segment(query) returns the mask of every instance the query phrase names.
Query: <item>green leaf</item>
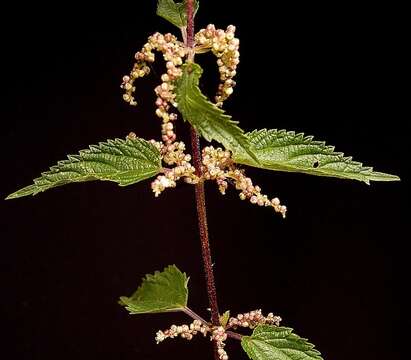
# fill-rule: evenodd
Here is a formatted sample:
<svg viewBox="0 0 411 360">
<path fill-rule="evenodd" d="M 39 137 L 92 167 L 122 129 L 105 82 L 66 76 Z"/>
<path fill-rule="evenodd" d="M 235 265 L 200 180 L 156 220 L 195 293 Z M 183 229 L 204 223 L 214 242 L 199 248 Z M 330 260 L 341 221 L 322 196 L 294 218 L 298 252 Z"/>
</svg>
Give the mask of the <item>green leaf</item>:
<svg viewBox="0 0 411 360">
<path fill-rule="evenodd" d="M 219 318 L 221 326 L 225 328 L 230 318 L 230 312 L 228 309 L 227 311 L 223 313 L 225 314 L 219 316 Z"/>
<path fill-rule="evenodd" d="M 178 107 L 185 121 L 188 121 L 196 130 L 196 131 L 208 141 L 216 140 L 225 146 L 226 149 L 243 154 L 250 161 L 258 163 L 258 160 L 249 148 L 250 144 L 242 129 L 237 126 L 238 122 L 232 120 L 230 116 L 207 99 L 201 92 L 199 88 L 199 80 L 203 71 L 200 65 L 193 63 L 183 65 L 183 75 L 176 82 L 176 96 Z"/>
<path fill-rule="evenodd" d="M 315 349 L 313 345 L 306 340 L 293 333 L 293 329 L 284 327 L 278 327 L 266 325 L 259 325 L 254 331 L 252 336 L 243 336 L 241 343 L 243 348 L 250 358 L 254 360 L 323 360 L 320 353 Z"/>
<path fill-rule="evenodd" d="M 254 162 L 245 152 L 238 148 L 233 153 L 234 161 L 238 163 L 265 169 L 290 172 L 297 172 L 320 176 L 333 177 L 363 181 L 368 184 L 371 180 L 376 181 L 393 181 L 400 180 L 398 176 L 373 171 L 372 167 L 363 166 L 360 162 L 353 161 L 351 157 L 345 157 L 343 153 L 334 151 L 334 147 L 325 145 L 325 142 L 319 141 L 314 141 L 312 136 L 304 136 L 304 134 L 291 131 L 271 129 L 272 130 L 263 129 L 261 130 L 256 130 L 246 135 L 251 144 L 251 149 L 259 161 L 259 163 Z"/>
<path fill-rule="evenodd" d="M 97 145 L 91 145 L 89 149 L 80 151 L 78 155 L 69 155 L 67 160 L 60 161 L 48 171 L 41 174 L 41 177 L 35 179 L 33 184 L 23 188 L 9 195 L 6 199 L 11 199 L 30 195 L 34 195 L 52 188 L 75 182 L 81 182 L 95 180 L 104 180 L 116 182 L 121 186 L 130 185 L 151 177 L 157 174 L 161 169 L 161 158 L 158 149 L 152 144 L 142 139 L 137 138 L 124 140 L 120 139 L 110 140 L 106 142 L 101 142 Z"/>
<path fill-rule="evenodd" d="M 176 3 L 172 0 L 158 0 L 157 9 L 157 15 L 163 18 L 179 28 L 187 27 L 187 0 L 182 2 Z M 199 6 L 199 1 L 194 0 L 194 16 L 198 10 Z"/>
<path fill-rule="evenodd" d="M 175 265 L 171 265 L 165 268 L 163 272 L 156 271 L 154 275 L 148 274 L 143 280 L 142 284 L 134 294 L 130 297 L 120 297 L 120 304 L 124 306 L 132 314 L 154 313 L 163 312 L 177 311 L 181 310 L 187 306 L 188 294 L 187 284 L 189 279 L 187 278 L 186 274 L 181 272 Z"/>
</svg>

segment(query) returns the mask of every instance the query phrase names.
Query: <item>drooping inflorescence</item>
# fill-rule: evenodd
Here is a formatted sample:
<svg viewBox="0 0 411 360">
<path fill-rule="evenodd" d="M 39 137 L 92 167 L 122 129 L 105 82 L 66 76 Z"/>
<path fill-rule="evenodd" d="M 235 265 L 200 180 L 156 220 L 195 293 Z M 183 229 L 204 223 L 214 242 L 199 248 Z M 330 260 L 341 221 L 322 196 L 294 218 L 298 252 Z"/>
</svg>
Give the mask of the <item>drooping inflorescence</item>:
<svg viewBox="0 0 411 360">
<path fill-rule="evenodd" d="M 195 35 L 196 49 L 199 53 L 210 49 L 217 58 L 217 63 L 221 81 L 215 99 L 217 106 L 221 107 L 226 99 L 233 93 L 233 89 L 236 84 L 233 78 L 236 74 L 237 65 L 239 64 L 239 39 L 235 37 L 235 26 L 229 25 L 225 31 L 221 29 L 216 29 L 213 24 L 209 24 L 205 29 L 202 29 Z"/>
<path fill-rule="evenodd" d="M 244 170 L 237 169 L 231 157 L 231 153 L 229 151 L 219 148 L 215 149 L 211 146 L 209 146 L 204 148 L 202 152 L 203 176 L 205 180 L 214 180 L 217 182 L 220 192 L 224 195 L 228 186 L 228 183 L 232 182 L 236 189 L 240 191 L 239 197 L 242 200 L 248 199 L 252 204 L 256 204 L 260 206 L 272 207 L 276 212 L 281 213 L 284 218 L 287 210 L 286 206 L 280 204 L 280 200 L 277 198 L 269 199 L 267 195 L 261 194 L 261 187 L 253 185 L 252 179 L 246 176 Z"/>
<path fill-rule="evenodd" d="M 181 67 L 191 52 L 186 46 L 173 35 L 169 33 L 163 35 L 157 32 L 148 38 L 147 42 L 140 51 L 135 54 L 136 61 L 129 75 L 124 76 L 121 87 L 125 90 L 123 97 L 125 101 L 132 105 L 137 105 L 134 95 L 135 89 L 134 83 L 137 78 L 147 75 L 150 71 L 149 65 L 155 61 L 155 51 L 162 53 L 163 57 L 166 62 L 166 72 L 161 77 L 162 83 L 154 89 L 157 96 L 155 113 L 162 120 L 161 131 L 161 141 L 151 140 L 160 152 L 162 160 L 167 166 L 163 168 L 162 173 L 152 182 L 151 188 L 157 198 L 165 189 L 176 187 L 177 181 L 181 179 L 187 183 L 192 184 L 208 180 L 216 181 L 219 191 L 224 195 L 230 183 L 240 192 L 239 197 L 243 200 L 247 199 L 252 203 L 260 206 L 271 207 L 278 213 L 285 217 L 287 209 L 276 197 L 271 199 L 261 193 L 261 188 L 253 184 L 252 180 L 246 176 L 244 170 L 237 168 L 230 151 L 208 146 L 202 150 L 202 167 L 201 176 L 197 175 L 191 161 L 191 155 L 185 152 L 186 148 L 184 142 L 178 141 L 173 124 L 177 119 L 177 114 L 172 111 L 172 107 L 177 108 L 175 89 L 175 81 L 183 75 Z M 200 53 L 210 51 L 216 56 L 221 80 L 215 99 L 215 105 L 221 107 L 226 99 L 232 94 L 236 82 L 232 79 L 236 74 L 236 69 L 239 62 L 239 39 L 235 37 L 235 27 L 231 24 L 226 30 L 216 29 L 214 25 L 210 24 L 195 35 L 195 42 L 194 53 Z"/>
</svg>

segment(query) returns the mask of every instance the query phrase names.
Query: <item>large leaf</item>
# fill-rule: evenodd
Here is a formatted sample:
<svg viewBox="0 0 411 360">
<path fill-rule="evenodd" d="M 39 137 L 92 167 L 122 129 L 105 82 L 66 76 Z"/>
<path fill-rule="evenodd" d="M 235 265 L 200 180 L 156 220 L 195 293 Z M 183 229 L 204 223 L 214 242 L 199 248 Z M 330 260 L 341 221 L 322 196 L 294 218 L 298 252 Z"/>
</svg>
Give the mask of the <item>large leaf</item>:
<svg viewBox="0 0 411 360">
<path fill-rule="evenodd" d="M 187 286 L 188 280 L 186 274 L 181 272 L 175 265 L 170 265 L 161 272 L 156 271 L 154 275 L 148 274 L 143 281 L 142 285 L 138 289 L 131 297 L 120 297 L 120 304 L 124 305 L 128 311 L 132 314 L 153 313 L 175 311 L 179 311 L 186 307 L 188 298 L 188 290 Z"/>
<path fill-rule="evenodd" d="M 315 349 L 313 345 L 306 340 L 293 333 L 293 329 L 284 327 L 278 327 L 266 325 L 257 326 L 251 336 L 243 336 L 241 343 L 243 348 L 250 358 L 254 360 L 323 360 L 320 353 Z"/>
<path fill-rule="evenodd" d="M 216 140 L 222 144 L 231 151 L 240 153 L 251 161 L 258 163 L 258 160 L 250 150 L 249 142 L 242 129 L 237 126 L 238 122 L 232 120 L 230 116 L 207 99 L 201 92 L 199 88 L 199 80 L 203 71 L 199 65 L 194 63 L 183 65 L 183 76 L 176 81 L 176 91 L 178 108 L 186 122 L 187 120 L 196 130 L 202 136 L 208 141 Z"/>
<path fill-rule="evenodd" d="M 95 180 L 104 180 L 116 182 L 121 186 L 130 185 L 153 176 L 157 174 L 161 168 L 161 158 L 158 149 L 152 144 L 142 139 L 123 139 L 108 140 L 97 145 L 91 145 L 89 149 L 80 151 L 78 155 L 69 155 L 67 160 L 60 161 L 48 171 L 41 174 L 41 177 L 35 179 L 33 184 L 23 188 L 9 195 L 6 199 L 11 199 L 39 193 L 55 187 L 75 182 L 81 182 Z"/>
<path fill-rule="evenodd" d="M 187 0 L 185 0 L 182 2 L 176 3 L 172 0 L 158 0 L 157 9 L 157 15 L 165 19 L 177 27 L 182 28 L 187 26 Z M 194 16 L 199 8 L 199 2 L 196 0 L 194 0 Z"/>
<path fill-rule="evenodd" d="M 233 153 L 235 162 L 251 166 L 272 170 L 303 173 L 320 176 L 325 176 L 357 180 L 362 181 L 368 184 L 371 180 L 376 181 L 392 181 L 399 180 L 399 177 L 392 175 L 373 171 L 372 167 L 363 166 L 360 162 L 353 161 L 351 157 L 345 157 L 343 153 L 339 152 L 335 152 L 333 146 L 327 146 L 323 141 L 314 141 L 312 136 L 304 136 L 304 134 L 291 131 L 271 129 L 271 130 L 262 129 L 245 134 L 250 142 L 252 150 L 259 161 L 258 163 L 253 161 L 246 153 L 237 148 Z"/>
</svg>

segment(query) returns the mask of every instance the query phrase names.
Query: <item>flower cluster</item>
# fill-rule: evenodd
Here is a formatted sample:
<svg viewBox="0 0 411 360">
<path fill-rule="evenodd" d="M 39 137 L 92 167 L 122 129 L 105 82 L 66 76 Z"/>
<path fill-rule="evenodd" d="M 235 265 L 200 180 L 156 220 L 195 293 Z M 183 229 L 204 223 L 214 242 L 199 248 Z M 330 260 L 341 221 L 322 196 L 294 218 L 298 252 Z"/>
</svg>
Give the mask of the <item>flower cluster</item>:
<svg viewBox="0 0 411 360">
<path fill-rule="evenodd" d="M 270 200 L 267 195 L 263 195 L 261 192 L 261 188 L 257 185 L 253 185 L 252 179 L 246 176 L 243 171 L 237 169 L 229 172 L 227 176 L 233 179 L 237 190 L 241 190 L 239 196 L 242 201 L 248 199 L 252 204 L 256 204 L 259 206 L 272 207 L 274 211 L 281 214 L 284 218 L 286 217 L 287 209 L 286 205 L 281 205 L 280 200 L 276 197 Z"/>
<path fill-rule="evenodd" d="M 178 180 L 184 178 L 185 182 L 193 184 L 197 183 L 199 179 L 195 174 L 195 168 L 190 164 L 191 155 L 185 153 L 185 144 L 182 142 L 175 142 L 171 144 L 156 143 L 159 149 L 164 162 L 169 165 L 175 165 L 172 169 L 165 168 L 163 169 L 164 175 L 159 175 L 151 184 L 152 189 L 156 197 L 162 193 L 166 188 L 175 187 Z"/>
<path fill-rule="evenodd" d="M 156 333 L 155 339 L 158 344 L 168 338 L 174 338 L 179 336 L 187 340 L 191 340 L 196 333 L 200 333 L 205 336 L 211 329 L 207 326 L 202 324 L 202 322 L 198 320 L 194 320 L 190 325 L 183 325 L 179 326 L 173 325 L 168 329 L 163 332 L 161 330 Z"/>
<path fill-rule="evenodd" d="M 239 39 L 235 37 L 235 26 L 229 25 L 225 31 L 221 29 L 216 29 L 213 24 L 209 24 L 205 29 L 201 29 L 195 36 L 196 47 L 196 51 L 201 52 L 205 50 L 210 49 L 217 58 L 217 63 L 220 75 L 221 82 L 219 86 L 215 100 L 217 106 L 221 107 L 223 103 L 233 92 L 233 88 L 236 84 L 233 78 L 236 74 L 237 65 L 239 64 Z"/>
<path fill-rule="evenodd" d="M 228 360 L 228 355 L 224 349 L 225 345 L 224 341 L 228 338 L 224 328 L 220 326 L 215 327 L 211 327 L 203 323 L 199 320 L 195 320 L 189 325 L 180 325 L 182 326 L 173 325 L 168 329 L 164 331 L 157 331 L 155 339 L 157 344 L 169 338 L 174 338 L 179 336 L 187 340 L 191 340 L 193 336 L 199 333 L 206 337 L 209 332 L 210 334 L 210 340 L 216 342 L 219 356 L 220 360 Z"/>
<path fill-rule="evenodd" d="M 167 188 L 175 187 L 178 180 L 184 178 L 185 183 L 195 184 L 201 181 L 212 180 L 216 181 L 220 192 L 224 195 L 229 184 L 232 183 L 236 189 L 241 191 L 239 195 L 242 200 L 248 199 L 252 204 L 256 204 L 260 206 L 271 207 L 277 212 L 282 214 L 285 218 L 287 210 L 286 206 L 281 204 L 278 198 L 269 199 L 267 195 L 263 195 L 259 186 L 253 184 L 252 180 L 244 174 L 244 171 L 236 168 L 229 151 L 210 146 L 206 147 L 202 150 L 202 174 L 199 178 L 195 173 L 195 168 L 190 164 L 191 156 L 184 153 L 185 147 L 184 142 L 177 142 L 168 145 L 157 143 L 163 158 L 163 161 L 169 165 L 177 165 L 173 168 L 169 169 L 163 169 L 164 175 L 159 175 L 152 183 L 152 189 L 156 197 Z"/>
<path fill-rule="evenodd" d="M 176 187 L 177 181 L 183 179 L 186 183 L 195 184 L 201 181 L 212 180 L 216 181 L 220 192 L 225 194 L 229 184 L 233 184 L 240 193 L 240 199 L 248 200 L 252 203 L 260 206 L 271 207 L 278 213 L 285 217 L 287 210 L 286 206 L 282 205 L 277 197 L 269 199 L 267 195 L 262 194 L 259 186 L 253 184 L 252 180 L 244 174 L 244 171 L 236 168 L 229 151 L 209 146 L 204 148 L 202 152 L 202 162 L 201 177 L 196 172 L 191 162 L 191 156 L 185 153 L 185 143 L 176 141 L 173 122 L 177 119 L 177 114 L 170 111 L 171 106 L 177 107 L 175 89 L 175 81 L 182 76 L 181 66 L 185 57 L 189 56 L 189 49 L 172 34 L 164 34 L 156 33 L 148 38 L 148 42 L 144 45 L 141 51 L 135 54 L 136 61 L 130 75 L 124 76 L 122 86 L 125 90 L 124 99 L 132 105 L 137 105 L 133 95 L 135 90 L 134 82 L 137 78 L 148 74 L 150 70 L 147 64 L 154 62 L 155 58 L 153 51 L 158 51 L 162 53 L 166 63 L 167 72 L 161 76 L 162 83 L 154 89 L 156 94 L 156 115 L 162 119 L 162 142 L 150 140 L 159 150 L 164 163 L 173 167 L 162 169 L 162 173 L 152 182 L 151 188 L 157 198 L 165 189 Z M 217 63 L 219 67 L 221 83 L 216 98 L 217 105 L 221 106 L 224 100 L 232 93 L 235 83 L 232 79 L 236 73 L 236 68 L 239 62 L 239 41 L 234 35 L 236 27 L 229 25 L 226 31 L 217 28 L 211 24 L 199 31 L 195 37 L 196 44 L 195 52 L 210 50 L 218 57 Z"/>
<path fill-rule="evenodd" d="M 231 317 L 228 322 L 227 328 L 235 328 L 240 327 L 253 328 L 259 325 L 265 324 L 279 326 L 282 319 L 278 316 L 274 316 L 273 313 L 269 313 L 266 318 L 263 316 L 261 310 L 257 310 L 242 314 L 239 314 L 235 317 Z"/>
<path fill-rule="evenodd" d="M 159 175 L 152 183 L 151 187 L 156 197 L 167 188 L 176 187 L 176 181 L 183 177 L 187 183 L 196 183 L 198 179 L 194 174 L 195 168 L 190 164 L 191 156 L 184 153 L 185 147 L 184 142 L 176 142 L 176 136 L 173 123 L 177 118 L 177 114 L 169 111 L 171 106 L 177 107 L 175 100 L 176 96 L 174 89 L 174 83 L 182 74 L 181 66 L 183 63 L 183 58 L 187 56 L 188 52 L 184 44 L 178 41 L 176 37 L 169 33 L 164 35 L 156 33 L 148 38 L 148 42 L 144 45 L 141 51 L 135 54 L 136 61 L 130 75 L 124 76 L 121 87 L 126 90 L 123 99 L 133 105 L 137 104 L 133 96 L 135 89 L 133 85 L 136 79 L 148 73 L 149 69 L 146 64 L 154 62 L 155 58 L 153 51 L 158 51 L 162 53 L 166 64 L 167 72 L 161 76 L 162 83 L 154 89 L 157 96 L 155 104 L 157 108 L 155 114 L 162 119 L 162 142 L 151 141 L 159 150 L 165 163 L 169 165 L 175 165 L 172 169 L 163 169 L 163 175 Z"/>
<path fill-rule="evenodd" d="M 225 350 L 224 351 L 225 344 L 224 342 L 227 338 L 227 334 L 225 331 L 224 327 L 220 326 L 216 327 L 212 330 L 211 340 L 216 342 L 218 355 L 219 355 L 219 359 L 224 360 L 228 360 L 228 356 Z"/>
<path fill-rule="evenodd" d="M 259 325 L 265 324 L 279 326 L 281 321 L 280 316 L 274 316 L 273 313 L 269 313 L 266 317 L 262 315 L 262 310 L 256 310 L 247 313 L 239 314 L 235 317 L 231 317 L 228 321 L 226 326 L 215 326 L 200 320 L 195 320 L 189 325 L 183 325 L 179 326 L 173 325 L 168 329 L 164 331 L 157 331 L 155 339 L 158 344 L 168 338 L 174 338 L 179 336 L 187 340 L 191 340 L 193 336 L 199 333 L 206 337 L 209 334 L 211 341 L 215 341 L 217 348 L 218 355 L 220 360 L 228 360 L 228 355 L 224 348 L 226 346 L 225 342 L 228 336 L 227 329 L 242 327 L 252 329 Z M 240 335 L 231 332 L 231 335 L 236 335 L 236 339 Z"/>
<path fill-rule="evenodd" d="M 259 186 L 253 184 L 252 180 L 244 174 L 244 171 L 235 168 L 234 164 L 231 158 L 231 152 L 219 148 L 215 149 L 211 146 L 209 146 L 204 148 L 202 152 L 203 176 L 205 180 L 216 180 L 221 193 L 225 194 L 229 182 L 233 182 L 236 189 L 241 191 L 239 195 L 242 200 L 248 199 L 252 204 L 256 204 L 260 206 L 272 207 L 277 213 L 281 213 L 284 218 L 286 215 L 287 209 L 285 205 L 281 205 L 280 200 L 277 198 L 269 199 L 267 195 L 263 195 Z"/>
<path fill-rule="evenodd" d="M 185 45 L 177 40 L 175 36 L 169 33 L 164 35 L 156 33 L 148 38 L 148 42 L 144 45 L 141 51 L 134 54 L 137 61 L 134 65 L 130 75 L 124 76 L 121 87 L 126 91 L 123 96 L 124 100 L 133 105 L 137 104 L 133 95 L 135 88 L 133 85 L 136 79 L 149 73 L 149 67 L 145 64 L 154 62 L 155 58 L 153 50 L 162 52 L 166 64 L 167 72 L 161 76 L 162 83 L 154 89 L 157 97 L 155 104 L 157 105 L 156 114 L 162 120 L 162 139 L 165 144 L 171 144 L 176 140 L 176 136 L 172 122 L 177 119 L 177 113 L 169 113 L 170 105 L 176 106 L 174 88 L 173 82 L 182 75 L 181 65 L 183 64 L 183 58 L 188 54 Z"/>
<path fill-rule="evenodd" d="M 211 146 L 207 146 L 202 151 L 202 162 L 203 166 L 202 170 L 203 176 L 205 180 L 216 180 L 220 192 L 224 195 L 228 186 L 227 177 L 227 169 L 235 168 L 231 158 L 231 154 L 229 151 L 219 148 L 215 149 Z"/>
<path fill-rule="evenodd" d="M 163 83 L 155 90 L 157 94 L 165 103 L 157 104 L 159 111 L 168 110 L 168 103 L 173 102 L 174 98 L 170 88 L 172 82 L 177 78 L 182 75 L 182 71 L 179 67 L 183 64 L 183 58 L 187 55 L 187 51 L 185 45 L 177 40 L 175 36 L 169 33 L 164 35 L 156 33 L 148 38 L 148 42 L 143 46 L 142 50 L 135 54 L 136 61 L 129 75 L 123 76 L 123 82 L 121 86 L 126 91 L 123 96 L 124 100 L 132 105 L 137 105 L 133 95 L 135 91 L 134 82 L 137 78 L 142 77 L 148 74 L 150 70 L 147 64 L 154 62 L 155 58 L 153 50 L 161 52 L 166 62 L 167 69 L 167 73 L 162 75 L 162 79 Z"/>
<path fill-rule="evenodd" d="M 195 174 L 195 168 L 190 164 L 191 156 L 184 153 L 185 147 L 184 142 L 178 142 L 168 145 L 152 141 L 158 146 L 163 158 L 163 161 L 169 165 L 175 165 L 172 169 L 163 168 L 163 175 L 159 175 L 152 183 L 151 187 L 156 197 L 162 193 L 165 189 L 175 187 L 178 180 L 184 178 L 185 183 L 195 184 L 201 181 L 212 180 L 216 181 L 220 192 L 224 195 L 229 184 L 232 183 L 236 189 L 241 191 L 239 195 L 242 200 L 248 199 L 252 204 L 256 204 L 260 206 L 271 207 L 285 218 L 287 210 L 286 205 L 281 205 L 280 200 L 276 197 L 270 200 L 267 195 L 263 195 L 259 186 L 253 184 L 252 180 L 244 174 L 244 170 L 240 170 L 236 168 L 229 151 L 209 146 L 202 149 L 202 175 L 200 177 Z"/>
</svg>

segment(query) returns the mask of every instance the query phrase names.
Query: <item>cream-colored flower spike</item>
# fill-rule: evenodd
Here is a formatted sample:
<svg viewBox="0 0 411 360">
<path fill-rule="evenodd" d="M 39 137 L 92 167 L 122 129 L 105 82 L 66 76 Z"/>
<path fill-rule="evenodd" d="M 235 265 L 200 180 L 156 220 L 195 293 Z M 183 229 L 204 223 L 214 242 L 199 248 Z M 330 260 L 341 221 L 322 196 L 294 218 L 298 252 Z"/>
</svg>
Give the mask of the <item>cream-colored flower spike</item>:
<svg viewBox="0 0 411 360">
<path fill-rule="evenodd" d="M 151 187 L 156 198 L 166 189 L 176 187 L 179 179 L 190 184 L 196 184 L 201 181 L 211 180 L 216 181 L 219 191 L 224 195 L 230 183 L 240 192 L 239 197 L 243 200 L 248 200 L 252 203 L 260 206 L 271 207 L 285 218 L 287 210 L 277 197 L 269 199 L 267 195 L 262 194 L 259 186 L 254 185 L 251 179 L 245 175 L 244 170 L 237 169 L 229 151 L 207 145 L 202 151 L 202 172 L 201 176 L 195 173 L 195 169 L 191 162 L 191 155 L 185 153 L 186 147 L 183 142 L 176 141 L 177 137 L 175 132 L 173 122 L 177 121 L 177 114 L 170 111 L 171 107 L 177 107 L 174 82 L 182 75 L 181 65 L 189 54 L 188 48 L 173 35 L 156 33 L 148 38 L 148 42 L 144 45 L 141 51 L 135 54 L 136 61 L 129 75 L 124 76 L 121 87 L 125 90 L 124 100 L 132 105 L 138 105 L 133 95 L 135 91 L 134 80 L 147 74 L 151 71 L 147 64 L 154 62 L 155 58 L 153 51 L 161 52 L 166 62 L 166 72 L 161 77 L 162 83 L 154 89 L 157 96 L 155 113 L 162 120 L 161 133 L 161 141 L 149 140 L 159 149 L 163 163 L 169 166 L 162 169 L 162 173 L 152 182 Z M 215 100 L 217 106 L 222 106 L 223 102 L 232 94 L 235 83 L 233 78 L 236 74 L 236 68 L 239 62 L 239 41 L 234 35 L 236 27 L 229 25 L 226 31 L 217 28 L 211 24 L 199 31 L 195 37 L 195 52 L 211 51 L 218 58 L 217 63 L 219 69 L 221 82 Z"/>
<path fill-rule="evenodd" d="M 225 342 L 227 338 L 227 334 L 224 328 L 225 327 L 220 326 L 215 328 L 212 331 L 211 340 L 216 342 L 217 346 L 217 350 L 219 357 L 219 359 L 224 360 L 228 360 L 228 355 L 224 349 L 225 345 Z"/>
<path fill-rule="evenodd" d="M 219 359 L 224 360 L 228 360 L 228 355 L 224 349 L 225 345 L 224 341 L 228 338 L 224 328 L 222 326 L 212 327 L 205 324 L 198 320 L 194 320 L 190 325 L 180 325 L 182 326 L 173 325 L 168 329 L 164 331 L 159 330 L 156 335 L 155 339 L 157 344 L 169 338 L 174 338 L 179 336 L 187 340 L 191 340 L 195 335 L 200 334 L 206 337 L 209 332 L 210 334 L 210 340 L 216 342 L 219 356 Z"/>
<path fill-rule="evenodd" d="M 164 331 L 159 330 L 156 334 L 155 340 L 158 344 L 168 338 L 174 338 L 179 336 L 187 340 L 191 340 L 195 334 L 202 333 L 205 337 L 210 330 L 210 328 L 203 324 L 200 320 L 195 320 L 189 325 L 183 325 L 179 326 L 173 325 L 168 329 Z"/>
<path fill-rule="evenodd" d="M 272 315 L 274 313 L 269 313 L 266 318 L 262 315 L 262 311 L 260 310 L 255 310 L 247 313 L 239 314 L 235 317 L 230 318 L 227 325 L 226 329 L 232 328 L 236 329 L 238 327 L 244 327 L 252 329 L 259 325 L 265 325 L 263 324 L 271 325 L 280 326 L 280 322 L 282 321 L 281 317 Z"/>
<path fill-rule="evenodd" d="M 232 159 L 229 151 L 209 146 L 204 148 L 202 152 L 202 174 L 200 177 L 195 174 L 195 169 L 190 163 L 191 156 L 184 153 L 185 145 L 181 142 L 168 145 L 162 145 L 161 148 L 163 159 L 167 164 L 176 166 L 170 169 L 163 169 L 165 175 L 159 175 L 152 183 L 152 189 L 156 197 L 163 191 L 168 188 L 175 187 L 178 180 L 184 178 L 185 182 L 192 184 L 207 180 L 216 181 L 220 192 L 224 195 L 229 183 L 233 184 L 236 189 L 240 191 L 240 199 L 244 200 L 248 199 L 253 204 L 273 208 L 275 212 L 279 213 L 284 217 L 286 216 L 287 208 L 281 204 L 278 198 L 269 199 L 267 195 L 262 194 L 259 186 L 253 184 L 252 180 L 244 174 L 244 170 L 237 169 Z"/>
<path fill-rule="evenodd" d="M 233 88 L 236 84 L 233 78 L 236 74 L 236 69 L 239 62 L 239 39 L 235 37 L 235 26 L 231 25 L 228 26 L 226 31 L 220 29 L 216 29 L 213 24 L 209 24 L 205 29 L 201 29 L 195 36 L 196 50 L 198 52 L 203 52 L 209 50 L 217 57 L 217 63 L 221 81 L 215 99 L 217 106 L 221 107 L 223 103 L 233 92 Z"/>
<path fill-rule="evenodd" d="M 250 178 L 245 175 L 243 170 L 237 169 L 231 157 L 231 152 L 219 148 L 215 149 L 211 146 L 204 148 L 202 152 L 203 170 L 203 174 L 204 180 L 216 180 L 219 187 L 220 192 L 224 195 L 229 182 L 233 183 L 236 189 L 241 191 L 239 195 L 242 200 L 248 199 L 252 204 L 256 204 L 260 206 L 272 207 L 276 212 L 281 213 L 285 218 L 287 210 L 286 206 L 280 204 L 280 200 L 277 198 L 269 199 L 267 195 L 261 194 L 261 189 L 259 186 L 255 186 Z"/>
</svg>

